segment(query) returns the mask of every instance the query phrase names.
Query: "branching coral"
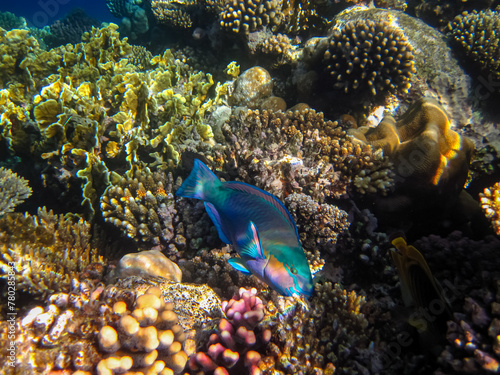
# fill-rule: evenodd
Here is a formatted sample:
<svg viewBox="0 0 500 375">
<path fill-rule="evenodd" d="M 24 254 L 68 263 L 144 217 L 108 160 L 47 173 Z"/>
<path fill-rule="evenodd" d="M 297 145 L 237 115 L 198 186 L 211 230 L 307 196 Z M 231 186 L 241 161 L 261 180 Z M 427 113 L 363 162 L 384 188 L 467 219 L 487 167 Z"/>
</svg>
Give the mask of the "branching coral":
<svg viewBox="0 0 500 375">
<path fill-rule="evenodd" d="M 480 193 L 480 198 L 482 209 L 486 216 L 490 221 L 496 233 L 500 236 L 500 182 L 498 182 L 491 187 L 484 189 L 483 193 Z"/>
<path fill-rule="evenodd" d="M 500 32 L 500 11 L 486 10 L 478 12 L 474 10 L 472 13 L 465 12 L 461 15 L 456 16 L 454 20 L 448 26 L 450 32 L 455 42 L 465 54 L 470 59 L 486 72 L 491 73 L 498 79 L 500 76 L 500 45 L 498 35 Z"/>
<path fill-rule="evenodd" d="M 336 122 L 324 120 L 323 114 L 307 108 L 294 111 L 281 112 L 261 111 L 251 111 L 229 121 L 229 127 L 224 128 L 228 140 L 232 145 L 229 163 L 233 163 L 242 179 L 282 198 L 293 192 L 304 192 L 321 204 L 328 195 L 337 197 L 350 191 L 387 193 L 392 183 L 391 173 L 387 162 L 380 153 L 372 152 L 371 147 L 354 142 Z M 368 188 L 355 183 L 357 177 L 367 182 Z"/>
<path fill-rule="evenodd" d="M 326 68 L 332 79 L 334 87 L 347 93 L 362 92 L 366 91 L 374 95 L 383 92 L 390 92 L 405 91 L 409 89 L 411 77 L 415 73 L 413 49 L 401 30 L 391 26 L 389 22 L 365 20 L 349 21 L 334 31 L 330 39 L 329 46 L 324 56 Z"/>
<path fill-rule="evenodd" d="M 338 284 L 325 283 L 315 285 L 315 292 L 312 298 L 310 311 L 298 304 L 293 305 L 277 302 L 268 302 L 266 307 L 272 329 L 271 342 L 269 346 L 269 352 L 274 360 L 266 359 L 266 371 L 279 371 L 286 374 L 314 374 L 319 372 L 332 373 L 337 370 L 347 373 L 351 371 L 369 373 L 377 373 L 382 369 L 380 358 L 382 354 L 379 346 L 369 344 L 376 335 L 367 319 L 362 312 L 363 307 L 366 303 L 365 298 L 352 291 L 343 290 Z"/>
<path fill-rule="evenodd" d="M 246 34 L 260 29 L 265 26 L 279 25 L 281 22 L 281 2 L 274 0 L 258 0 L 254 1 L 244 0 L 228 0 L 225 4 L 221 6 L 221 19 L 220 23 L 221 27 L 236 33 L 242 32 Z"/>
<path fill-rule="evenodd" d="M 240 288 L 239 293 L 230 300 L 222 302 L 222 308 L 227 319 L 222 319 L 219 323 L 219 331 L 210 336 L 207 352 L 199 352 L 189 360 L 189 368 L 193 371 L 202 370 L 204 374 L 214 371 L 214 374 L 261 374 L 258 365 L 261 360 L 261 354 L 257 351 L 271 339 L 271 331 L 258 326 L 265 316 L 265 310 L 261 299 L 256 296 L 258 290 L 254 289 L 248 290 Z"/>
<path fill-rule="evenodd" d="M 50 32 L 43 39 L 49 48 L 69 43 L 73 44 L 80 43 L 83 33 L 92 31 L 92 27 L 98 27 L 101 23 L 96 19 L 92 18 L 87 15 L 83 9 L 74 9 L 73 11 L 60 20 L 55 21 L 50 27 Z"/>
<path fill-rule="evenodd" d="M 2 217 L 5 213 L 13 211 L 15 207 L 31 196 L 32 190 L 29 186 L 27 181 L 11 171 L 1 167 L 0 170 L 0 217 Z"/>
<path fill-rule="evenodd" d="M 67 291 L 72 277 L 76 277 L 90 263 L 102 261 L 102 259 L 90 245 L 90 224 L 76 216 L 55 215 L 51 212 L 40 208 L 36 216 L 16 214 L 7 214 L 0 221 L 0 250 L 1 255 L 0 266 L 6 278 L 9 262 L 13 262 L 16 275 L 16 285 L 19 290 L 28 291 L 34 296 L 45 295 L 59 291 Z"/>
<path fill-rule="evenodd" d="M 173 243 L 182 246 L 183 238 L 183 233 L 176 233 L 175 224 L 177 212 L 174 206 L 174 197 L 172 193 L 172 178 L 171 174 L 167 178 L 162 170 L 153 173 L 147 168 L 135 170 L 133 177 L 123 177 L 116 183 L 111 185 L 101 198 L 100 207 L 105 220 L 119 228 L 129 237 L 140 243 L 147 244 Z"/>
</svg>

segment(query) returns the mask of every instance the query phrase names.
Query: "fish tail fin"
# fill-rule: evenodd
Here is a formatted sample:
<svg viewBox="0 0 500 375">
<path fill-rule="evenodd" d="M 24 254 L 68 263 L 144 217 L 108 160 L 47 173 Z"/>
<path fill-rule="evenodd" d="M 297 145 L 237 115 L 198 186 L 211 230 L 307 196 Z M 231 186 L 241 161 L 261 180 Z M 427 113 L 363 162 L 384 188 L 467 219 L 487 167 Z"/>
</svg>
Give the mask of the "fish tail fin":
<svg viewBox="0 0 500 375">
<path fill-rule="evenodd" d="M 175 194 L 178 196 L 203 200 L 207 200 L 208 193 L 217 185 L 221 183 L 215 174 L 202 162 L 198 159 L 195 159 L 193 168 L 189 176 L 184 181 Z"/>
</svg>

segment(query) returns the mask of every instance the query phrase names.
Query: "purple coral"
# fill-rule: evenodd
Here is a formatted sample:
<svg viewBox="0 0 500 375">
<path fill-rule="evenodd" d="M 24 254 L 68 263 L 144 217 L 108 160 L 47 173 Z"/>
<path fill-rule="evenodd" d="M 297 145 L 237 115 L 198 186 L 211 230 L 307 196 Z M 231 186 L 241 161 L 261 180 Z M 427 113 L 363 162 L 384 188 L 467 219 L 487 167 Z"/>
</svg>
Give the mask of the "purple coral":
<svg viewBox="0 0 500 375">
<path fill-rule="evenodd" d="M 261 299 L 256 296 L 257 292 L 255 288 L 250 289 L 240 288 L 238 295 L 233 296 L 232 300 L 222 302 L 222 309 L 227 319 L 222 319 L 219 323 L 219 331 L 210 336 L 207 352 L 199 352 L 189 360 L 189 369 L 206 374 L 223 375 L 247 373 L 253 375 L 262 374 L 258 366 L 262 356 L 255 349 L 269 342 L 271 337 L 271 330 L 259 327 L 265 316 L 265 308 Z"/>
</svg>

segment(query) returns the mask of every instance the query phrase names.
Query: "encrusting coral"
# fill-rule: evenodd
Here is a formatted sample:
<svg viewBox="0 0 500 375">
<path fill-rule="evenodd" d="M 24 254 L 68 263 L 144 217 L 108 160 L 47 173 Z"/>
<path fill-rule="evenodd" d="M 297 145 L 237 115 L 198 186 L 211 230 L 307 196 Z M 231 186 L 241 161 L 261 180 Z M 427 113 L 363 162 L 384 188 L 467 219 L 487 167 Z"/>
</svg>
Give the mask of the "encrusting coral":
<svg viewBox="0 0 500 375">
<path fill-rule="evenodd" d="M 7 214 L 0 219 L 0 268 L 4 271 L 2 278 L 6 278 L 10 267 L 8 262 L 14 262 L 14 266 L 17 290 L 29 292 L 33 296 L 45 296 L 51 293 L 68 290 L 72 278 L 77 276 L 85 267 L 94 262 L 102 262 L 102 257 L 98 256 L 96 250 L 91 247 L 90 240 L 90 224 L 75 215 L 55 215 L 43 208 L 38 210 L 38 214 L 33 216 L 14 213 Z"/>
<path fill-rule="evenodd" d="M 498 35 L 500 32 L 500 12 L 498 8 L 495 10 L 489 10 L 466 12 L 457 16 L 448 26 L 449 31 L 454 41 L 465 54 L 470 59 L 486 72 L 494 75 L 497 79 L 500 78 L 500 45 Z"/>
<path fill-rule="evenodd" d="M 29 186 L 26 180 L 10 170 L 0 167 L 0 217 L 2 217 L 5 213 L 12 212 L 16 206 L 31 196 L 32 190 Z"/>
<path fill-rule="evenodd" d="M 376 149 L 382 149 L 394 165 L 395 178 L 397 189 L 395 194 L 408 196 L 410 201 L 416 200 L 422 204 L 425 200 L 419 200 L 418 196 L 425 195 L 432 198 L 425 203 L 433 203 L 438 195 L 443 198 L 438 204 L 445 206 L 450 202 L 454 203 L 465 184 L 471 155 L 474 148 L 472 142 L 452 129 L 451 121 L 445 110 L 434 98 L 422 98 L 414 103 L 397 121 L 391 116 L 385 116 L 376 128 L 363 127 L 349 130 L 349 134 L 353 135 L 364 144 L 369 144 Z M 402 209 L 394 204 L 392 210 Z"/>
<path fill-rule="evenodd" d="M 484 213 L 491 223 L 497 235 L 500 235 L 500 182 L 498 182 L 489 188 L 485 188 L 483 192 L 479 194 L 482 209 Z"/>
<path fill-rule="evenodd" d="M 415 72 L 413 49 L 401 30 L 393 27 L 386 21 L 358 20 L 348 22 L 339 28 L 335 28 L 330 38 L 328 49 L 323 56 L 327 71 L 331 77 L 334 87 L 348 93 L 353 93 L 366 91 L 374 95 L 384 92 L 408 91 L 412 76 Z"/>
<path fill-rule="evenodd" d="M 175 304 L 163 298 L 161 288 L 154 286 L 147 286 L 145 290 L 129 289 L 109 285 L 105 287 L 101 284 L 73 279 L 71 293 L 60 293 L 49 296 L 46 307 L 36 306 L 16 320 L 16 345 L 20 349 L 15 359 L 16 369 L 24 373 L 42 374 L 54 371 L 78 371 L 75 373 L 104 375 L 130 371 L 142 371 L 149 374 L 179 374 L 184 368 L 189 356 L 184 351 L 186 336 L 183 328 L 179 325 L 177 316 L 173 309 Z M 2 334 L 6 325 L 2 324 L 0 341 L 4 342 L 8 338 Z M 1 351 L 7 346 L 3 345 Z"/>
</svg>

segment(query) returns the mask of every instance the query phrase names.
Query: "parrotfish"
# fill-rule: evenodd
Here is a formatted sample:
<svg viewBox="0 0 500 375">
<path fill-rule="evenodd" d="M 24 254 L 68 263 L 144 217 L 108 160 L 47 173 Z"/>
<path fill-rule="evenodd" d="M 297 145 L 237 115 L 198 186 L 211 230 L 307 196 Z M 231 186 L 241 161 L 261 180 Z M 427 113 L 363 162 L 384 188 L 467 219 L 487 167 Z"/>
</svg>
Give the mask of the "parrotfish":
<svg viewBox="0 0 500 375">
<path fill-rule="evenodd" d="M 194 166 L 190 174 L 177 191 L 176 196 L 199 199 L 203 201 L 207 212 L 218 232 L 220 239 L 227 244 L 232 244 L 239 256 L 228 260 L 232 267 L 246 274 L 252 274 L 284 296 L 311 296 L 313 287 L 311 272 L 303 249 L 300 242 L 297 227 L 289 212 L 277 197 L 254 186 L 241 182 L 222 182 L 200 159 L 195 159 Z"/>
</svg>

